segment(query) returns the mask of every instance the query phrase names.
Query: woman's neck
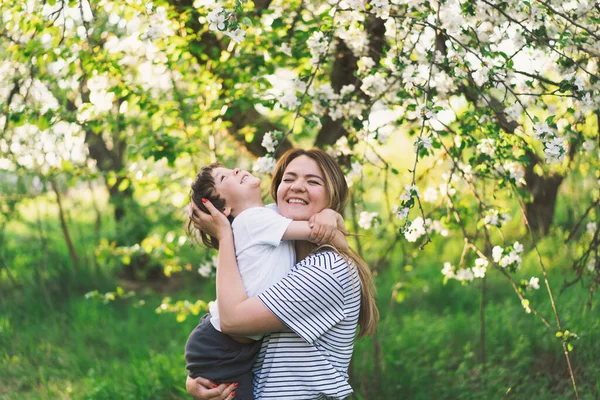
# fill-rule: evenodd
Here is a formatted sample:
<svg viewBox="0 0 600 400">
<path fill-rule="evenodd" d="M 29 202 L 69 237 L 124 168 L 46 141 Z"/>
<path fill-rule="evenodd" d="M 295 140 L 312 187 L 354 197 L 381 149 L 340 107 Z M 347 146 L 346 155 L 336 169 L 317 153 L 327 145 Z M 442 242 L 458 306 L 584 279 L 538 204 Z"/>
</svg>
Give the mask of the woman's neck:
<svg viewBox="0 0 600 400">
<path fill-rule="evenodd" d="M 296 260 L 298 262 L 302 260 L 306 257 L 314 250 L 316 246 L 312 243 L 308 241 L 300 241 L 298 240 L 295 242 Z"/>
</svg>

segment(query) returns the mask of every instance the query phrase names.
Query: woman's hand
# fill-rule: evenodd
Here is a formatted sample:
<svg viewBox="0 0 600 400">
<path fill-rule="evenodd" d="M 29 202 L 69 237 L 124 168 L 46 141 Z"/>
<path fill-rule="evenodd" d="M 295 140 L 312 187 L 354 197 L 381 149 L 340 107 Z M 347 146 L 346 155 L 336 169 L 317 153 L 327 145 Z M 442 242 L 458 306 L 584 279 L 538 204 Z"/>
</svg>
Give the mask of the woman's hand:
<svg viewBox="0 0 600 400">
<path fill-rule="evenodd" d="M 343 218 L 339 213 L 331 209 L 325 209 L 312 216 L 309 220 L 309 225 L 311 228 L 311 233 L 309 239 L 312 242 L 318 244 L 332 243 L 338 231 L 338 230 L 345 234 L 345 226 Z"/>
<path fill-rule="evenodd" d="M 223 384 L 217 385 L 210 381 L 202 377 L 192 378 L 188 376 L 186 382 L 186 388 L 189 394 L 196 400 L 232 400 L 235 396 L 235 389 L 238 384 Z"/>
<path fill-rule="evenodd" d="M 232 232 L 230 223 L 226 216 L 221 212 L 217 210 L 209 200 L 203 199 L 204 204 L 210 213 L 209 215 L 198 208 L 193 201 L 190 201 L 189 210 L 189 217 L 195 228 L 206 232 L 210 235 L 216 237 L 220 242 L 224 235 L 231 234 Z"/>
</svg>

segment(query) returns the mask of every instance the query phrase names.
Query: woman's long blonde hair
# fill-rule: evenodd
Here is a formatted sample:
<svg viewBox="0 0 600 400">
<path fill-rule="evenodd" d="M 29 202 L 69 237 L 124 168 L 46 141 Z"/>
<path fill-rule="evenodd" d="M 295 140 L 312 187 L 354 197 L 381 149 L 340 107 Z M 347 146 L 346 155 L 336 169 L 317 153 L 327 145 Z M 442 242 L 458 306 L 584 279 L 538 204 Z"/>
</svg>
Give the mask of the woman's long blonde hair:
<svg viewBox="0 0 600 400">
<path fill-rule="evenodd" d="M 316 162 L 324 175 L 327 195 L 328 195 L 328 207 L 343 215 L 347 201 L 349 191 L 343 172 L 333 157 L 322 150 L 318 149 L 305 150 L 301 149 L 289 149 L 278 161 L 271 184 L 271 195 L 277 202 L 277 191 L 283 177 L 285 170 L 291 161 L 300 156 L 307 156 Z M 347 251 L 336 250 L 343 256 L 351 259 L 356 266 L 361 285 L 361 301 L 359 321 L 359 336 L 374 335 L 379 319 L 379 313 L 375 300 L 375 284 L 369 267 L 363 259 L 353 250 L 349 248 Z"/>
</svg>

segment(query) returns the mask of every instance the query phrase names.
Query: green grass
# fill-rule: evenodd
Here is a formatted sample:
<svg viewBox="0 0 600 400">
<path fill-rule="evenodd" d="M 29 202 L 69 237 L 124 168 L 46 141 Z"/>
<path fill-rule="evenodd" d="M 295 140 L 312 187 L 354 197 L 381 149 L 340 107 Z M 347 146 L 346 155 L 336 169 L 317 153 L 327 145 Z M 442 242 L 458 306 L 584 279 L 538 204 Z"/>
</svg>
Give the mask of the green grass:
<svg viewBox="0 0 600 400">
<path fill-rule="evenodd" d="M 156 314 L 155 309 L 167 295 L 174 299 L 211 300 L 214 294 L 214 282 L 202 280 L 193 272 L 184 272 L 167 283 L 138 286 L 133 298 L 104 303 L 84 296 L 90 290 L 113 291 L 119 283 L 112 270 L 97 275 L 89 265 L 75 277 L 56 221 L 49 217 L 43 221 L 49 236 L 47 261 L 40 248 L 34 221 L 24 220 L 10 224 L 2 254 L 21 287 L 14 288 L 4 272 L 0 277 L 0 399 L 186 399 L 183 346 L 198 317 L 178 323 L 174 314 Z M 491 271 L 487 280 L 485 316 L 485 365 L 480 360 L 480 282 L 465 286 L 453 280 L 444 285 L 440 271 L 445 260 L 456 262 L 462 250 L 461 240 L 436 240 L 415 258 L 411 249 L 396 250 L 388 265 L 382 267 L 377 278 L 379 293 L 378 302 L 382 316 L 376 347 L 372 338 L 360 339 L 356 343 L 352 367 L 352 384 L 357 392 L 356 399 L 540 399 L 573 399 L 574 395 L 559 341 L 533 314 L 526 314 L 513 290 L 501 274 Z M 540 245 L 564 327 L 580 335 L 571 356 L 581 399 L 589 400 L 600 398 L 600 344 L 595 339 L 600 328 L 598 296 L 594 298 L 591 311 L 586 309 L 587 289 L 578 284 L 558 295 L 575 250 L 562 244 L 560 233 L 542 240 Z M 92 218 L 75 218 L 70 223 L 77 235 L 78 250 L 92 257 Z M 555 321 L 544 285 L 527 298 L 554 327 Z M 516 279 L 527 279 L 533 275 L 541 277 L 536 254 L 528 252 Z M 181 257 L 194 266 L 200 261 L 196 250 L 185 249 Z M 49 297 L 44 296 L 39 276 L 44 276 Z M 401 296 L 391 297 L 398 281 L 403 285 L 395 292 Z M 102 235 L 109 235 L 112 227 L 108 222 Z M 45 261 L 48 271 L 39 270 Z"/>
</svg>

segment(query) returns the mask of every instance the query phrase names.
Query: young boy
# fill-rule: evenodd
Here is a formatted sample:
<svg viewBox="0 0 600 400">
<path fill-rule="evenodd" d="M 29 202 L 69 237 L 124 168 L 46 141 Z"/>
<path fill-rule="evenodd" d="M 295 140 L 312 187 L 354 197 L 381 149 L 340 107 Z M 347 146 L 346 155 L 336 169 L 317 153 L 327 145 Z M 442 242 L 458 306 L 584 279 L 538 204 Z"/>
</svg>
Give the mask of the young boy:
<svg viewBox="0 0 600 400">
<path fill-rule="evenodd" d="M 225 168 L 220 164 L 212 164 L 202 168 L 192 186 L 191 199 L 195 206 L 208 213 L 201 199 L 207 199 L 229 219 L 232 225 L 236 255 L 240 272 L 248 298 L 257 295 L 284 277 L 296 262 L 293 240 L 311 240 L 311 229 L 307 221 L 294 221 L 278 214 L 276 205 L 265 206 L 262 200 L 259 179 L 237 168 L 233 170 Z M 191 378 L 201 376 L 217 383 L 237 382 L 236 399 L 252 399 L 252 366 L 260 349 L 262 336 L 240 337 L 223 334 L 220 327 L 217 300 L 210 306 L 210 312 L 201 318 L 199 324 L 188 337 L 185 354 L 187 367 Z M 330 243 L 339 248 L 348 248 L 343 232 L 338 229 L 343 229 L 343 218 L 332 210 L 321 211 L 336 222 L 319 229 L 320 243 Z M 199 231 L 202 242 L 208 247 L 218 249 L 218 240 L 205 232 Z M 191 231 L 191 220 L 187 229 Z"/>
</svg>

